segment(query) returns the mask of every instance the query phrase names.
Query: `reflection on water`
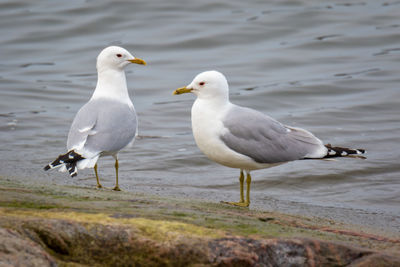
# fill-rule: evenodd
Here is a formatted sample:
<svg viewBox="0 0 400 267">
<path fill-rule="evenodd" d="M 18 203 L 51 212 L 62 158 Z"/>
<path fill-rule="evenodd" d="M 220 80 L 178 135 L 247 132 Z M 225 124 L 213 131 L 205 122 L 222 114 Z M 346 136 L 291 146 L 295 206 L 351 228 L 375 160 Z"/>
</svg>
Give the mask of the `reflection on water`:
<svg viewBox="0 0 400 267">
<path fill-rule="evenodd" d="M 231 1 L 184 3 L 177 1 L 137 1 L 133 3 L 109 1 L 69 1 L 61 4 L 50 1 L 2 1 L 1 5 L 0 103 L 0 175 L 32 183 L 50 183 L 95 186 L 92 170 L 82 170 L 76 180 L 58 172 L 44 173 L 42 167 L 65 149 L 65 142 L 70 123 L 80 106 L 88 100 L 96 83 L 95 58 L 104 47 L 112 44 L 121 45 L 149 63 L 145 68 L 128 67 L 128 86 L 140 120 L 140 137 L 133 146 L 120 154 L 120 186 L 128 191 L 206 199 L 213 201 L 238 199 L 238 171 L 217 165 L 204 157 L 195 146 L 190 127 L 190 110 L 194 97 L 189 95 L 177 97 L 171 94 L 175 88 L 188 84 L 196 74 L 204 70 L 217 69 L 226 75 L 230 83 L 232 102 L 257 109 L 289 125 L 306 128 L 327 143 L 368 149 L 367 160 L 351 160 L 295 162 L 253 173 L 252 208 L 325 216 L 399 231 L 400 225 L 400 148 L 400 98 L 398 69 L 400 58 L 400 4 L 396 1 L 333 2 L 328 4 L 317 1 L 279 1 L 270 3 Z M 99 162 L 103 184 L 114 183 L 113 159 L 103 158 Z"/>
</svg>

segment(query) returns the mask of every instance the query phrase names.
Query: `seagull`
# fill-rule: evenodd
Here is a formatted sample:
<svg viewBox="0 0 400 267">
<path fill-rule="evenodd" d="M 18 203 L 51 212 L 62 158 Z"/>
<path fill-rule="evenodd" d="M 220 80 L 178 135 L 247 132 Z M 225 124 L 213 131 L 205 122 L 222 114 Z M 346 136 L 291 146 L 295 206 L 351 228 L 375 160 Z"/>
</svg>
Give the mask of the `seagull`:
<svg viewBox="0 0 400 267">
<path fill-rule="evenodd" d="M 79 110 L 74 119 L 68 135 L 67 146 L 67 153 L 58 156 L 55 160 L 44 167 L 44 171 L 60 167 L 60 171 L 68 171 L 71 177 L 77 176 L 77 169 L 94 168 L 97 182 L 97 188 L 102 188 L 98 177 L 97 164 L 99 157 L 106 156 L 112 156 L 115 160 L 116 183 L 113 190 L 120 191 L 118 183 L 118 169 L 119 167 L 117 154 L 122 149 L 128 145 L 132 144 L 137 135 L 138 129 L 137 116 L 132 102 L 128 93 L 124 68 L 131 63 L 146 65 L 144 60 L 136 58 L 123 48 L 115 46 L 110 46 L 101 51 L 97 58 L 97 64 L 96 64 L 98 76 L 97 84 L 93 94 L 89 101 Z"/>
<path fill-rule="evenodd" d="M 351 149 L 343 147 L 334 147 L 329 144 L 324 145 L 321 140 L 308 131 L 303 129 L 287 126 L 264 114 L 253 109 L 239 106 L 229 102 L 229 88 L 227 80 L 223 74 L 217 71 L 206 71 L 197 75 L 189 85 L 175 90 L 172 94 L 177 95 L 191 92 L 197 96 L 191 110 L 192 129 L 195 141 L 200 150 L 210 159 L 224 166 L 240 169 L 239 181 L 240 185 L 240 202 L 222 202 L 236 206 L 248 207 L 250 203 L 250 197 L 251 171 L 275 166 L 295 160 L 324 159 L 339 157 L 349 157 L 364 158 L 365 149 Z M 244 199 L 244 172 L 246 172 L 246 199 Z"/>
</svg>

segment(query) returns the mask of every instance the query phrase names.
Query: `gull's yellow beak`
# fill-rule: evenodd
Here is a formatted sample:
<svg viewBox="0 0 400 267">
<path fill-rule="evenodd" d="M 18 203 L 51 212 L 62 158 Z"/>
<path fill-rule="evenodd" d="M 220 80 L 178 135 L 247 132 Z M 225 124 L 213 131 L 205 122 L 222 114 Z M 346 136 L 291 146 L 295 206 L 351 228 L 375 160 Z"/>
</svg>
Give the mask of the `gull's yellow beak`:
<svg viewBox="0 0 400 267">
<path fill-rule="evenodd" d="M 143 60 L 139 58 L 135 58 L 135 59 L 128 60 L 129 62 L 137 64 L 146 65 L 147 63 Z"/>
<path fill-rule="evenodd" d="M 190 93 L 193 89 L 189 89 L 185 86 L 186 87 L 182 87 L 177 89 L 173 92 L 173 95 L 177 95 L 186 93 Z"/>
</svg>

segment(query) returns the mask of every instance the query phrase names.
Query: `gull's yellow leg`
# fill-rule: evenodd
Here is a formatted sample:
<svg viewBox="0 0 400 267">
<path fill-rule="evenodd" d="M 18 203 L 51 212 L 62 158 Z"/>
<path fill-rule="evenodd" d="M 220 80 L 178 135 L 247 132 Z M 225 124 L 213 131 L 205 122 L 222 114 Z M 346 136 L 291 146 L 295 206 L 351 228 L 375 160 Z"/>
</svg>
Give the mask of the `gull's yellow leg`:
<svg viewBox="0 0 400 267">
<path fill-rule="evenodd" d="M 114 188 L 112 189 L 116 191 L 121 191 L 120 187 L 119 189 L 118 180 L 118 167 L 119 169 L 118 159 L 116 159 L 115 162 L 116 180 L 116 184 Z"/>
<path fill-rule="evenodd" d="M 98 173 L 97 168 L 97 162 L 94 167 L 95 174 L 96 176 L 97 184 L 97 188 L 102 188 L 102 186 L 99 181 Z"/>
<path fill-rule="evenodd" d="M 244 174 L 242 169 L 240 172 L 239 183 L 240 181 L 240 201 L 238 202 L 243 203 L 244 203 Z"/>
<path fill-rule="evenodd" d="M 248 207 L 250 203 L 250 193 L 251 177 L 250 172 L 247 172 L 247 176 L 246 181 L 247 185 L 246 196 L 246 201 L 245 204 L 246 202 Z"/>
<path fill-rule="evenodd" d="M 246 179 L 247 184 L 247 188 L 246 203 L 244 200 L 244 174 L 242 169 L 240 172 L 239 183 L 240 181 L 240 201 L 238 202 L 228 202 L 222 201 L 222 203 L 223 203 L 236 206 L 244 207 L 248 207 L 250 202 L 249 201 L 249 194 L 251 179 L 251 177 L 249 173 L 247 175 L 247 181 Z"/>
</svg>

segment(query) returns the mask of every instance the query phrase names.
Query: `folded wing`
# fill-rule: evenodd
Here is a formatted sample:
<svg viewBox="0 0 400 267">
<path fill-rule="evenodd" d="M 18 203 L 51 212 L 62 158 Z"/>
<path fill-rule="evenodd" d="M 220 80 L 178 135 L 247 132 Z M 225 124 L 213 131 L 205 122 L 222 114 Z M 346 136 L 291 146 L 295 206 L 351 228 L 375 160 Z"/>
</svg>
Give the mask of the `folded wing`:
<svg viewBox="0 0 400 267">
<path fill-rule="evenodd" d="M 237 106 L 233 106 L 224 118 L 223 123 L 227 131 L 219 137 L 230 149 L 247 156 L 259 163 L 275 163 L 291 161 L 306 158 L 320 158 L 326 155 L 326 148 L 319 139 L 309 132 L 303 129 L 286 126 L 266 115 L 251 109 Z"/>
</svg>

